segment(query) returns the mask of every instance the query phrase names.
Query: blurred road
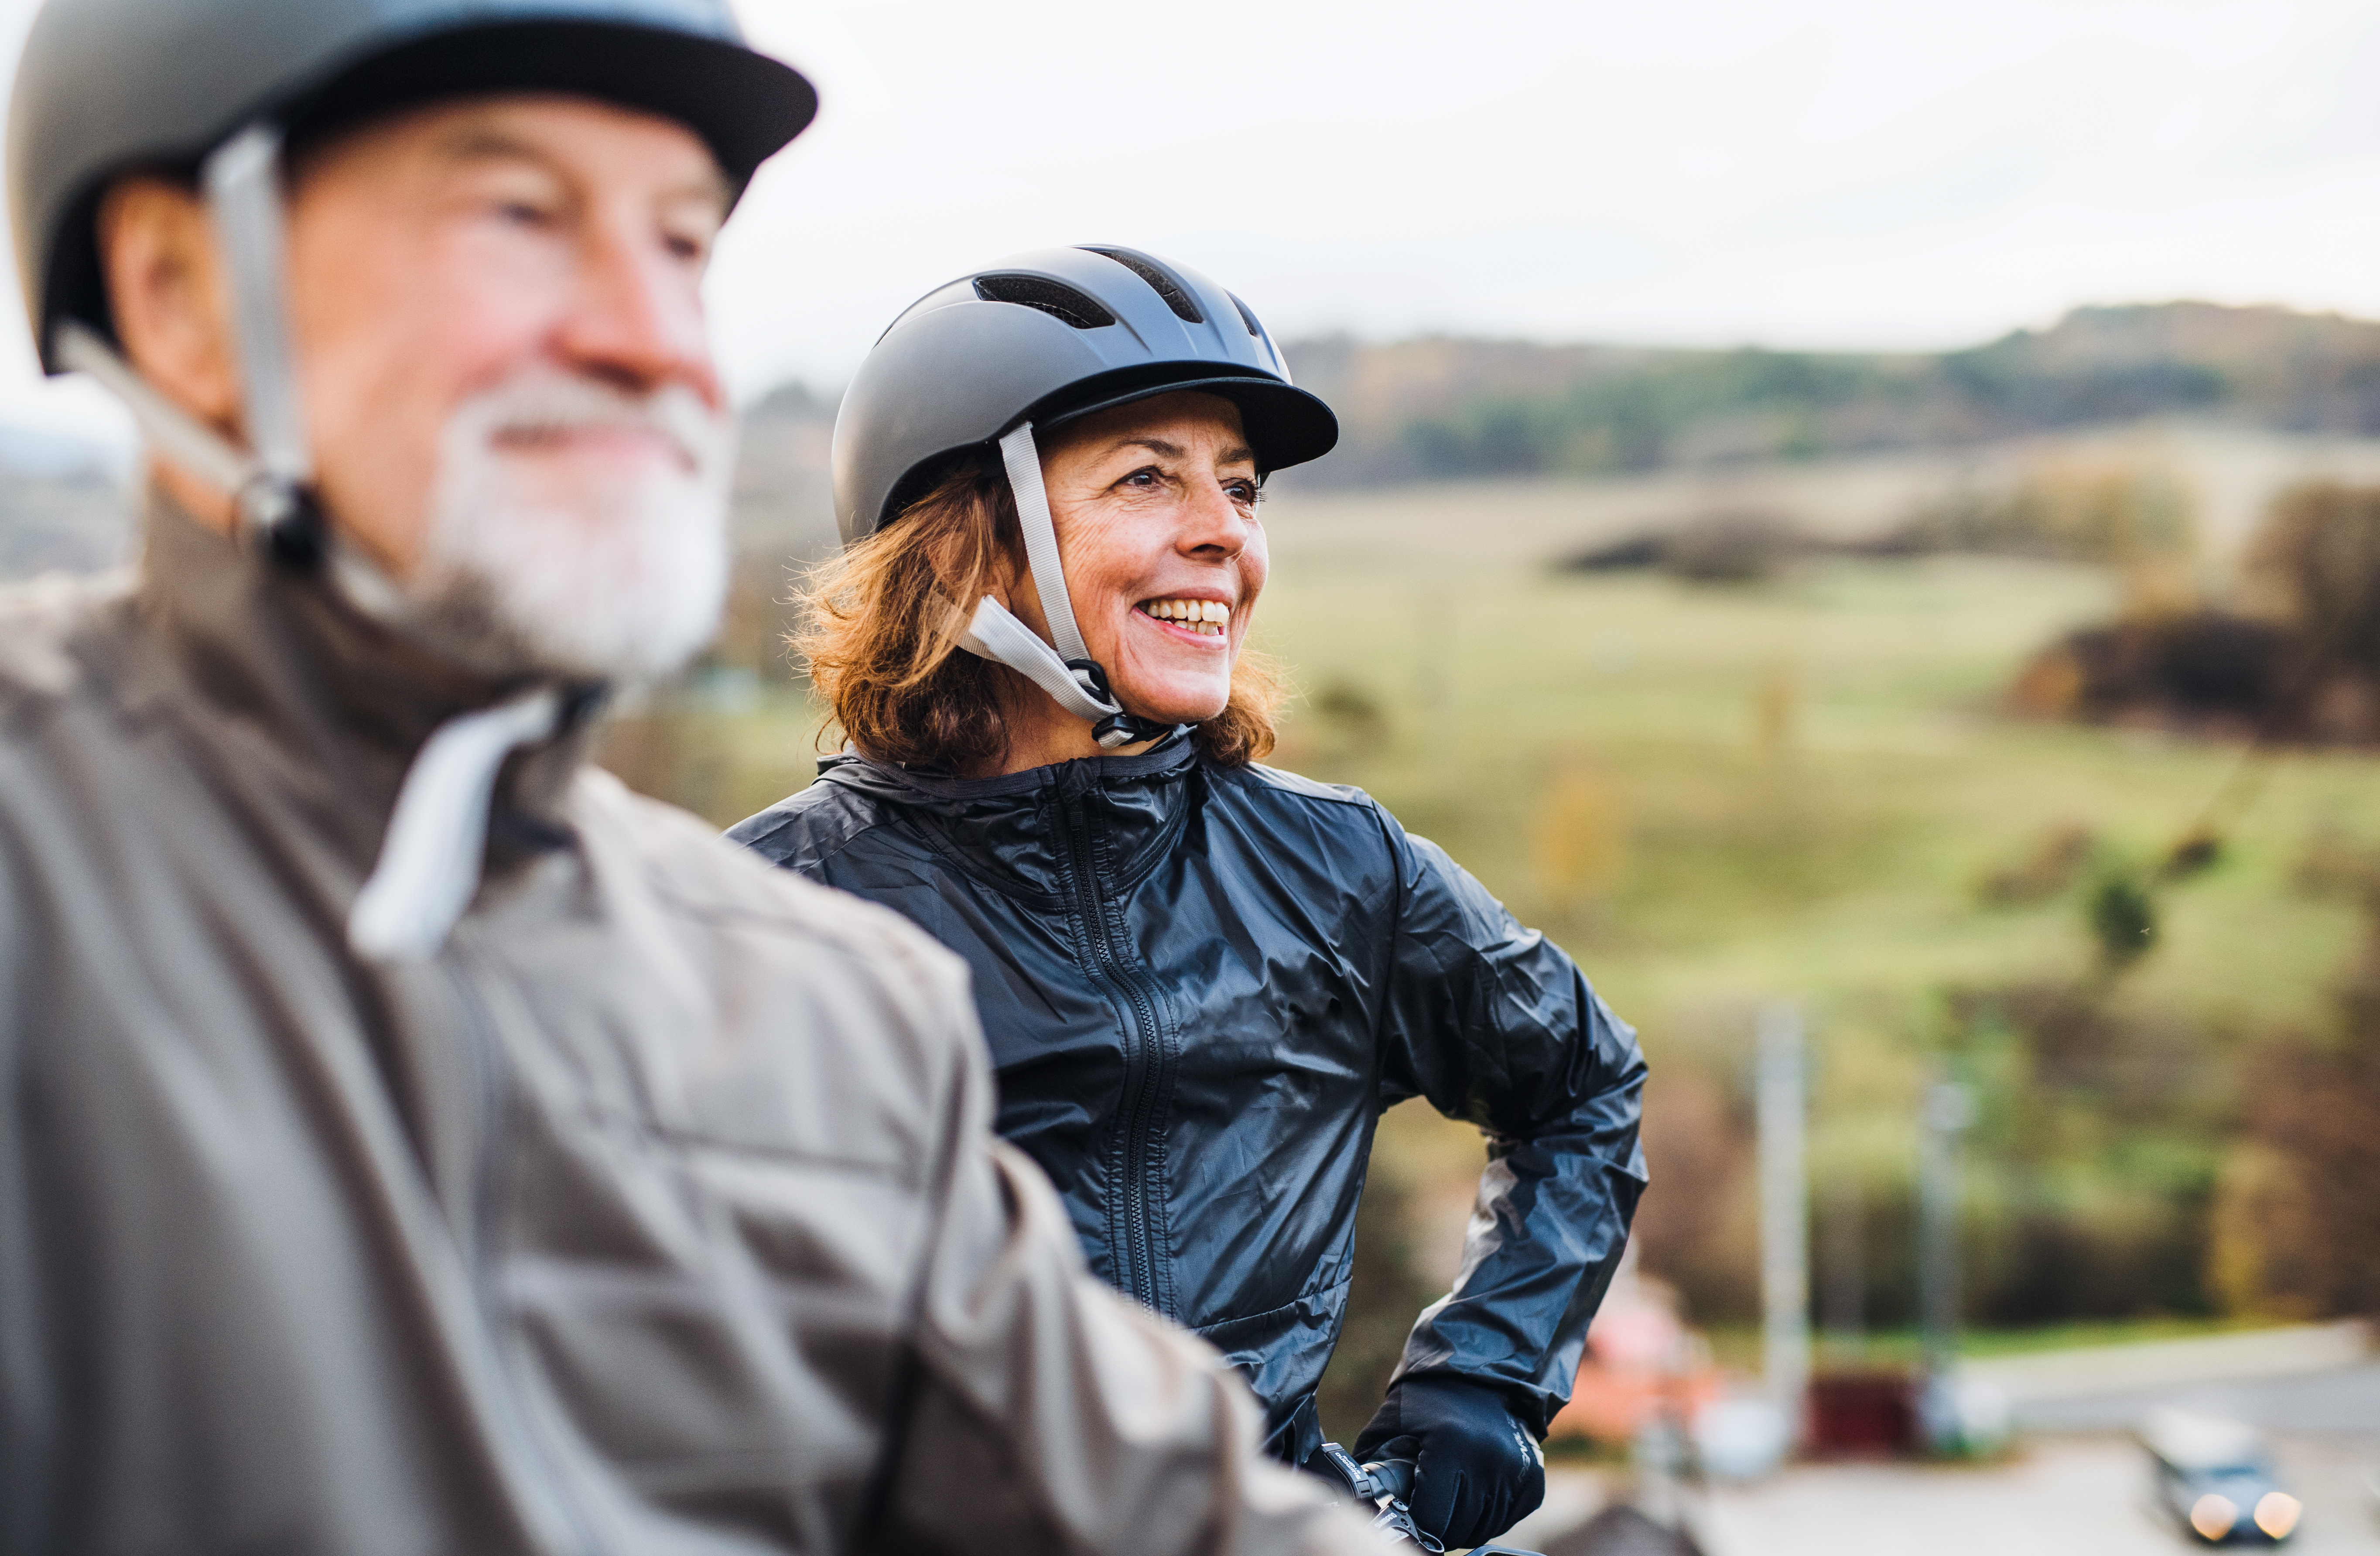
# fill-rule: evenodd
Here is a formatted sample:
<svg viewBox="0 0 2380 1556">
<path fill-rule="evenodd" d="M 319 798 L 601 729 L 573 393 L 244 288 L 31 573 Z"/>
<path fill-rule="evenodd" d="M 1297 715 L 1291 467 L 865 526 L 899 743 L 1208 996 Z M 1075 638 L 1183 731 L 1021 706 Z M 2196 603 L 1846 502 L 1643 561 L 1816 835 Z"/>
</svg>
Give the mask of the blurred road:
<svg viewBox="0 0 2380 1556">
<path fill-rule="evenodd" d="M 2194 1549 L 2150 1509 L 2144 1453 L 2126 1436 L 2092 1434 L 2034 1438 L 2012 1462 L 1978 1467 L 1857 1465 L 1800 1466 L 1759 1484 L 1716 1489 L 1702 1500 L 1697 1531 L 1709 1556 L 2175 1556 Z M 2380 1433 L 2274 1433 L 2279 1477 L 2307 1506 L 2299 1535 L 2286 1549 L 2294 1556 L 2380 1556 L 2380 1526 L 2358 1477 L 2380 1460 Z"/>
<path fill-rule="evenodd" d="M 1880 1463 L 1797 1465 L 1763 1481 L 1684 1492 L 1689 1525 L 1709 1556 L 2172 1556 L 2208 1549 L 2185 1539 L 2150 1501 L 2147 1457 L 2129 1433 L 2151 1407 L 2168 1404 L 2242 1420 L 2266 1430 L 2279 1479 L 2306 1507 L 2289 1556 L 2380 1556 L 2380 1505 L 2365 1479 L 2380 1484 L 2380 1359 L 2363 1325 L 2329 1324 L 2008 1358 L 1966 1369 L 2007 1392 L 2022 1431 L 2018 1450 L 2003 1462 L 1965 1467 Z M 1547 1507 L 1512 1542 L 1542 1548 L 1584 1522 L 1602 1500 L 1603 1484 L 1590 1474 L 1572 1470 L 1551 1477 Z"/>
<path fill-rule="evenodd" d="M 2288 1327 L 2176 1341 L 2037 1354 L 1968 1365 L 1965 1375 L 1998 1386 L 2011 1399 L 2017 1422 L 2027 1429 L 2119 1430 L 2130 1428 L 2154 1405 L 2171 1405 L 2236 1418 L 2265 1428 L 2380 1433 L 2380 1357 L 2373 1354 L 2371 1331 L 2363 1324 L 2349 1322 Z"/>
</svg>

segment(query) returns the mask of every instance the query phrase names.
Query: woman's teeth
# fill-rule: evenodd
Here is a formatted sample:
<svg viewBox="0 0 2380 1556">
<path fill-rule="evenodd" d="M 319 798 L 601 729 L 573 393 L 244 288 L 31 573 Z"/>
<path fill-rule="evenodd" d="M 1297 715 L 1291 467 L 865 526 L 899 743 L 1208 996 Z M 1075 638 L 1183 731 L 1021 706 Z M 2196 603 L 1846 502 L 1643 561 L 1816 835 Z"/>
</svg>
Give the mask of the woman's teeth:
<svg viewBox="0 0 2380 1556">
<path fill-rule="evenodd" d="M 1226 632 L 1232 607 L 1220 601 L 1183 599 L 1144 601 L 1138 607 L 1144 613 L 1203 636 L 1222 636 Z"/>
</svg>

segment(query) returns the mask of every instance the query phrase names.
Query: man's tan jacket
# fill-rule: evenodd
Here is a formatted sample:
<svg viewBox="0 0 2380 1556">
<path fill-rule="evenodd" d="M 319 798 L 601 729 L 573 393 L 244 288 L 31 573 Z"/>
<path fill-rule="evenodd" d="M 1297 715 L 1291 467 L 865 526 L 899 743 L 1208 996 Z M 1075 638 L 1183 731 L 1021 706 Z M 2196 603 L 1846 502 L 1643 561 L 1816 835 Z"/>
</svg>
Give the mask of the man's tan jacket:
<svg viewBox="0 0 2380 1556">
<path fill-rule="evenodd" d="M 515 758 L 501 779 L 485 886 L 440 956 L 392 968 L 358 961 L 344 932 L 408 761 L 435 725 L 462 709 L 358 619 L 185 518 L 157 513 L 137 586 L 34 585 L 0 604 L 0 1552 L 338 1553 L 990 1551 L 1212 1552 L 1372 1550 L 1371 1536 L 1318 1488 L 1254 1458 L 1255 1407 L 1208 1350 L 1092 1284 L 1047 1184 L 988 1134 L 989 1082 L 961 965 L 891 915 L 780 871 L 580 762 L 584 730 Z"/>
</svg>

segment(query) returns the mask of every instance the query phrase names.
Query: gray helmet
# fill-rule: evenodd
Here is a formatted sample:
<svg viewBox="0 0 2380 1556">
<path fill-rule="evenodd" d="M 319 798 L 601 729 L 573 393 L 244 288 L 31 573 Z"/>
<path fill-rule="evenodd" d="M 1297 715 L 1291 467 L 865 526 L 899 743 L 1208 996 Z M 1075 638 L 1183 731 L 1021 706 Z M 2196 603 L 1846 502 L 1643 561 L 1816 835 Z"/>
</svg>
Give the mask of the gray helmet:
<svg viewBox="0 0 2380 1556">
<path fill-rule="evenodd" d="M 1104 668 L 1089 657 L 1069 599 L 1034 434 L 1112 407 L 1183 389 L 1208 392 L 1235 404 L 1261 474 L 1325 455 L 1338 437 L 1337 419 L 1321 399 L 1294 386 L 1279 351 L 1245 303 L 1194 271 L 1134 249 L 1101 246 L 1031 251 L 952 282 L 912 305 L 880 339 L 847 389 L 835 426 L 832 457 L 837 521 L 845 545 L 880 529 L 965 453 L 997 450 L 1014 494 L 1029 572 L 1051 637 L 1046 642 L 992 597 L 962 605 L 957 641 L 969 652 L 1018 670 L 1068 711 L 1091 723 L 1098 744 L 1108 749 L 1163 735 L 1168 728 L 1134 713 L 1111 687 Z"/>
<path fill-rule="evenodd" d="M 73 320 L 113 340 L 92 225 L 99 198 L 111 179 L 131 170 L 188 172 L 245 127 L 263 119 L 298 139 L 384 110 L 475 91 L 550 91 L 590 96 L 679 119 L 703 137 L 738 192 L 759 164 L 808 124 L 817 103 L 809 83 L 789 67 L 747 47 L 725 0 L 49 0 L 34 24 L 18 65 L 8 125 L 8 186 L 18 271 L 37 346 L 49 371 L 67 371 L 57 349 L 58 325 Z"/>
<path fill-rule="evenodd" d="M 1120 246 L 1087 246 L 1028 251 L 969 274 L 929 293 L 894 321 L 859 368 L 843 400 L 834 432 L 832 460 L 836 517 L 845 544 L 873 532 L 920 494 L 957 454 L 991 446 L 1021 422 L 1046 431 L 1095 411 L 1164 393 L 1196 387 L 1235 403 L 1262 472 L 1319 458 L 1338 439 L 1337 419 L 1323 400 L 1293 385 L 1287 365 L 1253 312 L 1233 295 L 1191 269 Z"/>
</svg>

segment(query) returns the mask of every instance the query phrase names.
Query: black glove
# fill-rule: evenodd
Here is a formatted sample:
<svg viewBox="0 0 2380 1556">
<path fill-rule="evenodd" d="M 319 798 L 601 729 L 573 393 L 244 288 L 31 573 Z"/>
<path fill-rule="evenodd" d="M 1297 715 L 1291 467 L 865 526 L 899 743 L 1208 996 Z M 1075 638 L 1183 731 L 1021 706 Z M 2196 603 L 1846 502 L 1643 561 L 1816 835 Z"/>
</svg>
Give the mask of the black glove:
<svg viewBox="0 0 2380 1556">
<path fill-rule="evenodd" d="M 1532 1432 L 1516 1416 L 1506 1395 L 1496 1387 L 1446 1375 L 1417 1375 L 1396 1381 L 1355 1443 L 1354 1455 L 1360 1462 L 1402 1457 L 1417 1461 L 1415 1488 L 1408 1504 L 1415 1524 L 1453 1549 L 1488 1543 L 1542 1503 L 1545 1489 L 1544 1462 Z"/>
</svg>

